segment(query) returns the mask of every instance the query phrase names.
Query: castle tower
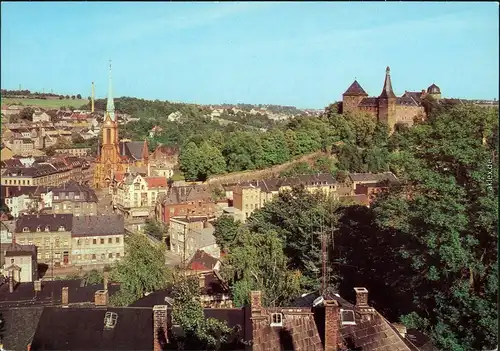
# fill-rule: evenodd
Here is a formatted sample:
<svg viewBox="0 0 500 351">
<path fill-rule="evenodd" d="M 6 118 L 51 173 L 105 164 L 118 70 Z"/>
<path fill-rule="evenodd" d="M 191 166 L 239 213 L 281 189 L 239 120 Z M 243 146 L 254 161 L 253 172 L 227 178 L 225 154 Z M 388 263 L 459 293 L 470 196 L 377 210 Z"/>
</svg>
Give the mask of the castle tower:
<svg viewBox="0 0 500 351">
<path fill-rule="evenodd" d="M 437 101 L 441 99 L 441 93 L 440 89 L 437 85 L 433 83 L 432 85 L 427 88 L 427 94 L 428 94 Z"/>
<path fill-rule="evenodd" d="M 368 97 L 368 95 L 356 80 L 355 80 L 347 90 L 343 94 L 342 109 L 342 113 L 346 113 L 357 110 L 358 106 L 365 97 Z"/>
<path fill-rule="evenodd" d="M 388 125 L 391 133 L 394 131 L 394 127 L 396 123 L 396 96 L 393 91 L 392 86 L 390 74 L 390 68 L 387 66 L 385 80 L 382 92 L 378 98 L 379 112 L 379 121 Z"/>
</svg>

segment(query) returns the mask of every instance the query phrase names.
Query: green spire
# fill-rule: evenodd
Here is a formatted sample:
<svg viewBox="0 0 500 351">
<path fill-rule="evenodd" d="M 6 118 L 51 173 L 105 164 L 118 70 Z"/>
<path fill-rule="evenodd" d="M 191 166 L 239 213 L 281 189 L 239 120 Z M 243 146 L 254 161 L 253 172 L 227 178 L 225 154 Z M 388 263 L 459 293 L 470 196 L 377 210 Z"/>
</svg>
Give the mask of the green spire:
<svg viewBox="0 0 500 351">
<path fill-rule="evenodd" d="M 109 66 L 109 76 L 108 91 L 107 102 L 107 106 L 106 110 L 109 115 L 111 120 L 115 122 L 115 115 L 114 111 L 115 111 L 113 96 L 112 91 L 112 82 L 111 65 L 111 61 L 110 59 Z"/>
</svg>

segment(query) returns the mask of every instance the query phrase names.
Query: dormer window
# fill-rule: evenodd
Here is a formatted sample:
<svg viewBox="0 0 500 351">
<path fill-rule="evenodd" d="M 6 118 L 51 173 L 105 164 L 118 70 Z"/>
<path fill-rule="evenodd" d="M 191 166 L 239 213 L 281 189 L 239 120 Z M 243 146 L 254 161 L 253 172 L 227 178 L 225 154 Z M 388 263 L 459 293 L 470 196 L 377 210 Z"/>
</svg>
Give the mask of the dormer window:
<svg viewBox="0 0 500 351">
<path fill-rule="evenodd" d="M 30 231 L 28 227 L 24 227 L 23 230 L 23 232 L 29 232 Z"/>
<path fill-rule="evenodd" d="M 341 321 L 341 325 L 356 325 L 355 319 L 355 315 L 353 310 L 347 310 L 341 309 L 340 311 Z"/>
<path fill-rule="evenodd" d="M 40 226 L 39 225 L 36 229 L 37 232 L 40 232 L 41 230 Z"/>
<path fill-rule="evenodd" d="M 50 230 L 50 226 L 46 226 L 45 229 L 46 232 L 49 232 Z"/>
<path fill-rule="evenodd" d="M 58 231 L 65 231 L 65 230 L 64 226 L 59 226 Z"/>
<path fill-rule="evenodd" d="M 282 313 L 272 313 L 271 316 L 271 324 L 269 324 L 273 327 L 282 327 L 283 325 L 283 317 Z"/>
</svg>

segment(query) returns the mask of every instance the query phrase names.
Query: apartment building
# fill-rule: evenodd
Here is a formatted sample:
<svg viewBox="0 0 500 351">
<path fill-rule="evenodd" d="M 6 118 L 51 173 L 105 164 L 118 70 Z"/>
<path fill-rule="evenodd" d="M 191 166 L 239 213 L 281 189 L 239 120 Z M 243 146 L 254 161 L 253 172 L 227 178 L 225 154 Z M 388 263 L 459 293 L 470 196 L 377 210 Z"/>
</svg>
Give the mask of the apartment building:
<svg viewBox="0 0 500 351">
<path fill-rule="evenodd" d="M 35 245 L 20 245 L 14 242 L 8 246 L 5 251 L 5 262 L 2 267 L 4 276 L 12 277 L 16 283 L 31 282 L 37 280 L 38 276 L 37 251 Z"/>
<path fill-rule="evenodd" d="M 181 257 L 184 263 L 188 262 L 196 252 L 198 250 L 202 250 L 215 257 L 220 258 L 220 250 L 215 241 L 214 232 L 214 228 L 210 222 L 208 217 L 191 217 L 177 217 L 171 218 L 169 223 L 170 243 L 170 250 Z"/>
<path fill-rule="evenodd" d="M 167 178 L 163 177 L 148 177 L 136 173 L 134 174 L 127 174 L 122 181 L 118 182 L 113 191 L 113 206 L 123 215 L 129 217 L 148 217 L 150 213 L 154 209 L 158 196 L 167 192 L 168 187 L 167 182 Z"/>
<path fill-rule="evenodd" d="M 73 220 L 71 238 L 71 260 L 73 264 L 78 266 L 101 265 L 109 265 L 124 257 L 124 239 L 125 229 L 123 216 L 117 215 L 102 215 L 100 216 L 74 216 Z"/>
<path fill-rule="evenodd" d="M 69 214 L 43 214 L 41 215 L 24 215 L 17 219 L 16 223 L 14 237 L 17 244 L 24 245 L 35 245 L 37 248 L 37 262 L 57 266 L 71 265 L 71 234 L 73 215 Z"/>
<path fill-rule="evenodd" d="M 185 186 L 173 186 L 169 188 L 165 194 L 161 194 L 158 198 L 155 209 L 155 216 L 157 220 L 167 225 L 169 224 L 170 218 L 177 216 L 184 216 L 188 215 L 193 216 L 200 216 L 211 217 L 215 215 L 217 211 L 217 204 L 213 199 L 210 187 L 202 185 L 187 185 Z"/>
<path fill-rule="evenodd" d="M 32 155 L 35 148 L 34 141 L 30 138 L 16 138 L 14 139 L 13 139 L 10 146 L 12 151 L 15 155 Z"/>
<path fill-rule="evenodd" d="M 97 204 L 98 200 L 95 191 L 88 186 L 80 184 L 73 180 L 71 180 L 59 187 L 52 188 L 50 193 L 47 194 L 46 201 L 51 203 L 52 213 L 61 214 L 65 213 L 69 214 L 73 214 L 76 216 L 93 216 L 97 215 Z"/>
<path fill-rule="evenodd" d="M 55 149 L 55 153 L 58 154 L 65 154 L 73 156 L 82 157 L 87 156 L 91 154 L 91 148 L 86 147 L 83 147 L 79 148 L 61 148 Z"/>
</svg>

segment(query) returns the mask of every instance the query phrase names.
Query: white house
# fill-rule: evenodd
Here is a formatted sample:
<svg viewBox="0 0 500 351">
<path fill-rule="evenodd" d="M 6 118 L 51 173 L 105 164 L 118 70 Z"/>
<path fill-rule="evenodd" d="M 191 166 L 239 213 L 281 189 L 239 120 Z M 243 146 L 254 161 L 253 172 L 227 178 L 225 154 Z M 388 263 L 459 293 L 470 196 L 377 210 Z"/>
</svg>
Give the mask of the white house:
<svg viewBox="0 0 500 351">
<path fill-rule="evenodd" d="M 37 201 L 26 194 L 19 194 L 21 195 L 9 197 L 5 199 L 5 203 L 9 208 L 11 214 L 14 218 L 18 218 L 21 213 L 30 209 L 34 209 L 38 210 L 38 206 Z"/>
<path fill-rule="evenodd" d="M 8 246 L 5 252 L 5 262 L 3 266 L 3 274 L 6 276 L 13 276 L 16 283 L 31 282 L 37 280 L 38 273 L 37 256 L 37 250 L 35 245 L 20 245 L 16 243 L 13 243 Z"/>
</svg>

